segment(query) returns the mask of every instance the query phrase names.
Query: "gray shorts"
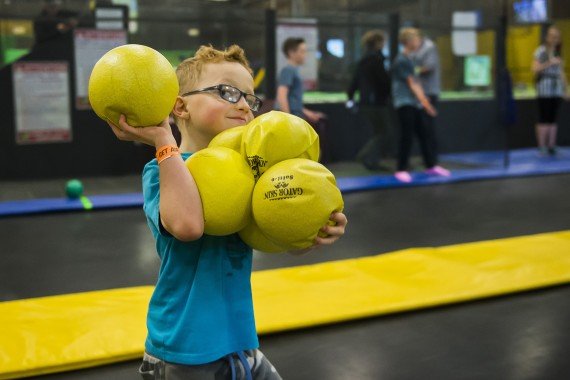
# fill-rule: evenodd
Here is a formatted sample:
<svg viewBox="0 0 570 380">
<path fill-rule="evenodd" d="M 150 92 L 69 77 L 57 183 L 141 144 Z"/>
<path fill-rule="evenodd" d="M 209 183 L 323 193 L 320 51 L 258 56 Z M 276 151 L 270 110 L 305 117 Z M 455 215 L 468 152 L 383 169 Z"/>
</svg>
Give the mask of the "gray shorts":
<svg viewBox="0 0 570 380">
<path fill-rule="evenodd" d="M 277 371 L 260 350 L 249 350 L 231 354 L 213 362 L 200 365 L 185 365 L 166 362 L 145 353 L 143 359 L 139 372 L 144 380 L 195 380 L 246 380 L 250 379 L 261 380 L 282 380 Z M 244 367 L 245 362 L 248 368 Z"/>
</svg>

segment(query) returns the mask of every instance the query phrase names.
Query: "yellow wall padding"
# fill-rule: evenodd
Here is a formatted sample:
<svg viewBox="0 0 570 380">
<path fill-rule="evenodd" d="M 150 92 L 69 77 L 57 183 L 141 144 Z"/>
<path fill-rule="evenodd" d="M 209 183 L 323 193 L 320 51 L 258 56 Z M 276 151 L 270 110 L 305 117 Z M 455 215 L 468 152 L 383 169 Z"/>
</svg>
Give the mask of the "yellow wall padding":
<svg viewBox="0 0 570 380">
<path fill-rule="evenodd" d="M 458 302 L 570 282 L 570 231 L 436 248 L 411 249 L 383 255 L 289 268 L 255 272 L 252 277 L 257 327 L 261 334 Z M 152 287 L 136 287 L 14 301 L 0 303 L 0 379 L 9 379 L 81 368 L 141 357 L 146 332 L 145 323 L 146 310 Z"/>
<path fill-rule="evenodd" d="M 533 56 L 534 52 L 541 43 L 540 35 L 541 25 L 531 25 L 529 26 L 515 26 L 508 29 L 506 45 L 506 53 L 507 65 L 512 75 L 513 83 L 525 83 L 534 87 L 534 75 L 531 70 L 531 65 L 534 58 Z"/>
<path fill-rule="evenodd" d="M 560 29 L 562 36 L 562 57 L 564 61 L 565 65 L 565 71 L 567 80 L 570 80 L 570 19 L 560 19 L 555 22 L 555 25 Z"/>
<path fill-rule="evenodd" d="M 443 74 L 441 78 L 443 89 L 451 91 L 457 90 L 463 87 L 464 81 L 464 58 L 453 54 L 451 34 L 445 34 L 437 37 L 435 41 L 438 51 L 440 59 L 441 70 Z M 477 55 L 486 55 L 490 57 L 492 66 L 492 71 L 495 64 L 495 33 L 491 30 L 483 30 L 477 32 Z M 494 81 L 493 74 L 491 80 Z"/>
</svg>

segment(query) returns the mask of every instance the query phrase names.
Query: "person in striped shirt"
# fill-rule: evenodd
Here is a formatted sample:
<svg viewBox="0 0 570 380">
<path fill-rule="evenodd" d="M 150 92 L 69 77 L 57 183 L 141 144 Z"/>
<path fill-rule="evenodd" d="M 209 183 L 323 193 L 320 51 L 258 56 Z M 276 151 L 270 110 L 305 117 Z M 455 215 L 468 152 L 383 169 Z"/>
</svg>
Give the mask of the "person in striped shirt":
<svg viewBox="0 0 570 380">
<path fill-rule="evenodd" d="M 567 93 L 567 83 L 564 71 L 564 65 L 561 55 L 561 33 L 555 26 L 551 26 L 548 30 L 543 44 L 536 49 L 532 66 L 532 70 L 535 75 L 538 100 L 538 109 L 539 113 L 538 122 L 536 125 L 536 133 L 539 151 L 541 155 L 556 155 L 556 143 L 557 127 L 556 120 L 558 111 L 563 98 L 568 98 Z"/>
</svg>

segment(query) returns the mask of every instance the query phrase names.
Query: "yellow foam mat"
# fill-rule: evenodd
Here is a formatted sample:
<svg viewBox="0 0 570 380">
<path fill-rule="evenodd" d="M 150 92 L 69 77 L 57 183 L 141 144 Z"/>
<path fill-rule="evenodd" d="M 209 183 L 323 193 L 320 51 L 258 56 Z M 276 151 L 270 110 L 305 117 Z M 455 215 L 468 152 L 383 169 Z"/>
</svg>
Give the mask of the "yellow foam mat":
<svg viewBox="0 0 570 380">
<path fill-rule="evenodd" d="M 476 299 L 570 282 L 570 231 L 434 248 L 412 249 L 370 257 L 338 261 L 306 266 L 255 272 L 252 279 L 257 326 L 260 334 L 341 321 Z M 153 288 L 147 286 L 4 302 L 0 304 L 0 379 L 9 379 L 82 368 L 141 357 L 146 331 L 145 323 L 146 309 Z"/>
</svg>

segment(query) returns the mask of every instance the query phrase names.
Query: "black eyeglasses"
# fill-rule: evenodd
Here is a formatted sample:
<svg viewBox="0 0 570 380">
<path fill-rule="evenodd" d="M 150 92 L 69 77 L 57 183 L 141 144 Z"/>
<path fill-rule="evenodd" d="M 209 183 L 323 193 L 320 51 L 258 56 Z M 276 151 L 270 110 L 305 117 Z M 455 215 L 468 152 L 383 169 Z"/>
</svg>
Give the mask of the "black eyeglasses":
<svg viewBox="0 0 570 380">
<path fill-rule="evenodd" d="M 259 110 L 262 104 L 261 99 L 254 95 L 246 93 L 233 86 L 225 84 L 219 84 L 214 86 L 188 92 L 181 95 L 182 96 L 186 96 L 194 94 L 206 92 L 217 91 L 220 97 L 225 100 L 233 104 L 238 103 L 242 96 L 244 97 L 246 102 L 249 106 L 251 110 L 255 112 Z"/>
</svg>

